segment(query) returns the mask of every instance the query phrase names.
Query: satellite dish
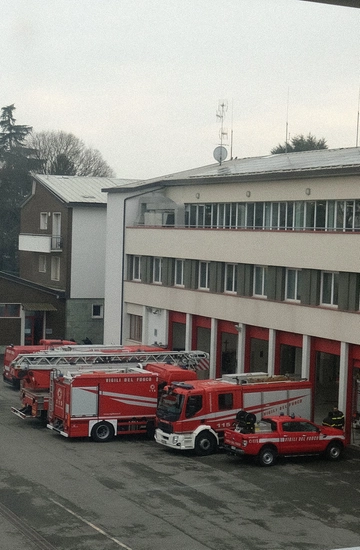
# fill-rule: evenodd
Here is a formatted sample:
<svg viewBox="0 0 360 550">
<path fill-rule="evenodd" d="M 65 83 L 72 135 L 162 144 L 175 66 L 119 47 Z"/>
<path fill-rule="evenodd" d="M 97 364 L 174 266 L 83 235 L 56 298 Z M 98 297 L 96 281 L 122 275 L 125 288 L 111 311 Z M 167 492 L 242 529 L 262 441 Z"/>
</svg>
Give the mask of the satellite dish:
<svg viewBox="0 0 360 550">
<path fill-rule="evenodd" d="M 216 161 L 220 163 L 226 159 L 227 157 L 227 150 L 226 148 L 222 146 L 219 146 L 214 149 L 213 155 Z"/>
</svg>

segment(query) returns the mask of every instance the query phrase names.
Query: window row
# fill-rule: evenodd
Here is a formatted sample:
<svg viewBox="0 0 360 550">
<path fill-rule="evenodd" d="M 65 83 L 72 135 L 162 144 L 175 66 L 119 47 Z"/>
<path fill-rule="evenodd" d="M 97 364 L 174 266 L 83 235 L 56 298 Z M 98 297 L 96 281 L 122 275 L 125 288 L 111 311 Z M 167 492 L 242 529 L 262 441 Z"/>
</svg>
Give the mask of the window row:
<svg viewBox="0 0 360 550">
<path fill-rule="evenodd" d="M 230 228 L 253 229 L 284 230 L 351 231 L 360 231 L 360 199 L 358 200 L 331 200 L 309 201 L 263 202 L 219 203 L 197 204 L 185 204 L 185 227 L 208 228 Z"/>
<path fill-rule="evenodd" d="M 359 311 L 359 300 L 360 274 L 304 269 L 287 268 L 283 267 L 228 263 L 181 259 L 138 256 L 128 256 L 128 280 L 198 290 L 298 303 L 308 305 L 319 305 L 354 311 Z"/>
</svg>

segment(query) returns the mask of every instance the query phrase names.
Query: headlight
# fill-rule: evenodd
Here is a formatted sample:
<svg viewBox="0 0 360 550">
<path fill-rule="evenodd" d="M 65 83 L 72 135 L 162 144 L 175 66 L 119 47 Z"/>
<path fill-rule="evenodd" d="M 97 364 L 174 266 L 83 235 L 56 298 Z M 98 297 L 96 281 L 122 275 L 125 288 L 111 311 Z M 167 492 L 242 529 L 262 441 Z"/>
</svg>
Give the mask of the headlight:
<svg viewBox="0 0 360 550">
<path fill-rule="evenodd" d="M 179 437 L 177 436 L 173 436 L 173 443 L 176 444 L 178 443 L 179 439 Z"/>
</svg>

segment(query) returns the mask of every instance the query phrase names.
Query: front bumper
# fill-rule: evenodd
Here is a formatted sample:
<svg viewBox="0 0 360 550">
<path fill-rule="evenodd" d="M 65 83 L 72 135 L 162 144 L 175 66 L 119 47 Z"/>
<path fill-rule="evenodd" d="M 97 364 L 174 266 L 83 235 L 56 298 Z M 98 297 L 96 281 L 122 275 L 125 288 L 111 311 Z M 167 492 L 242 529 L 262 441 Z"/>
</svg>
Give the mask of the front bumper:
<svg viewBox="0 0 360 550">
<path fill-rule="evenodd" d="M 194 438 L 193 434 L 178 434 L 174 433 L 170 434 L 166 433 L 160 429 L 158 427 L 155 431 L 155 441 L 160 444 L 169 448 L 180 450 L 185 450 L 194 449 Z"/>
</svg>

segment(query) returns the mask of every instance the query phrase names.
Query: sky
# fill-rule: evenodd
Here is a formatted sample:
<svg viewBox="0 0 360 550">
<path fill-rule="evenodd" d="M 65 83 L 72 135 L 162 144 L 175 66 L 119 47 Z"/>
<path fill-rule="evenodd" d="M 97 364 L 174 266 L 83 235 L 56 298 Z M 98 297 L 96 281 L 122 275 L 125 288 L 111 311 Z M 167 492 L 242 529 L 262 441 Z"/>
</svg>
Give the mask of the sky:
<svg viewBox="0 0 360 550">
<path fill-rule="evenodd" d="M 311 133 L 318 138 L 325 138 L 329 148 L 356 146 L 360 83 L 360 10 L 296 0 L 75 0 L 1 0 L 0 35 L 0 108 L 14 103 L 16 123 L 32 126 L 34 131 L 61 131 L 72 133 L 90 147 L 97 149 L 119 178 L 147 179 L 215 163 L 213 152 L 220 143 L 221 120 L 216 116 L 220 102 L 227 106 L 222 124 L 224 131 L 222 144 L 227 146 L 228 154 L 238 158 L 268 155 L 273 147 L 296 135 Z"/>
</svg>

